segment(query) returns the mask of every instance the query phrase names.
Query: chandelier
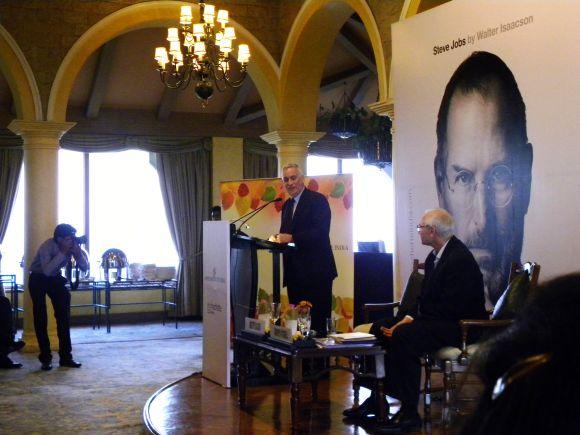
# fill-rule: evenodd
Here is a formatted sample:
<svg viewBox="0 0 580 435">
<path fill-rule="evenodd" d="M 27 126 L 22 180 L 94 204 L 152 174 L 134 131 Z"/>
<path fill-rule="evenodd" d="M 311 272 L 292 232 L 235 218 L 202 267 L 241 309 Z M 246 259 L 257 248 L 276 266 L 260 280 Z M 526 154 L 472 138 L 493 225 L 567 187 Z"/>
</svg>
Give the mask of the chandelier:
<svg viewBox="0 0 580 435">
<path fill-rule="evenodd" d="M 182 6 L 180 17 L 180 33 L 177 27 L 168 28 L 167 37 L 169 44 L 169 51 L 164 47 L 157 47 L 155 51 L 155 58 L 161 79 L 165 86 L 172 89 L 186 89 L 191 81 L 195 82 L 195 94 L 202 102 L 202 108 L 207 105 L 214 92 L 214 87 L 222 92 L 228 87 L 240 87 L 247 74 L 246 68 L 250 58 L 250 52 L 248 44 L 239 44 L 237 61 L 240 65 L 240 71 L 236 80 L 232 75 L 233 65 L 232 61 L 233 41 L 236 37 L 235 28 L 227 26 L 229 19 L 229 14 L 227 10 L 219 10 L 215 15 L 215 6 L 199 1 L 201 23 L 193 23 L 191 6 Z"/>
</svg>

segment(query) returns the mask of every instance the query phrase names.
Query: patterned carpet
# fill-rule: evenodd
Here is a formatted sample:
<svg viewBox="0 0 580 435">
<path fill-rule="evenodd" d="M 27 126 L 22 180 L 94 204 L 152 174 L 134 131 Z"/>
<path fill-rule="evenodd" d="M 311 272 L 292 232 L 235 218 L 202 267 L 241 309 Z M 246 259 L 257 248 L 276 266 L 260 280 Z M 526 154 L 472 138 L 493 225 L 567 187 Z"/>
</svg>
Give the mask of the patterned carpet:
<svg viewBox="0 0 580 435">
<path fill-rule="evenodd" d="M 111 334 L 106 334 L 105 330 L 95 331 L 88 327 L 74 328 L 72 334 L 74 358 L 84 363 L 81 369 L 58 368 L 58 355 L 54 353 L 54 369 L 49 372 L 42 372 L 35 354 L 26 353 L 12 354 L 12 360 L 25 364 L 20 370 L 0 370 L 0 433 L 65 434 L 69 433 L 120 434 L 136 434 L 147 433 L 143 426 L 142 417 L 143 406 L 149 397 L 162 386 L 201 370 L 202 339 L 200 322 L 182 322 L 177 330 L 173 326 L 157 324 L 122 326 L 113 325 Z"/>
</svg>

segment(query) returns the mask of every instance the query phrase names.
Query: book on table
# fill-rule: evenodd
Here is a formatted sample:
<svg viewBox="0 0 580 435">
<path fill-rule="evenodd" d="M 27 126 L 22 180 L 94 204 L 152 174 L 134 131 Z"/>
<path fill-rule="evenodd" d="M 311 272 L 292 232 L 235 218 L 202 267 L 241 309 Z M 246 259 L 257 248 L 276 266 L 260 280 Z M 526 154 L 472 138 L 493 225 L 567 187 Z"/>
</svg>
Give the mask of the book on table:
<svg viewBox="0 0 580 435">
<path fill-rule="evenodd" d="M 350 333 L 345 333 L 329 334 L 328 337 L 334 339 L 338 343 L 346 344 L 348 343 L 352 344 L 359 343 L 367 343 L 376 341 L 376 337 L 372 334 L 360 332 L 348 332 Z"/>
</svg>

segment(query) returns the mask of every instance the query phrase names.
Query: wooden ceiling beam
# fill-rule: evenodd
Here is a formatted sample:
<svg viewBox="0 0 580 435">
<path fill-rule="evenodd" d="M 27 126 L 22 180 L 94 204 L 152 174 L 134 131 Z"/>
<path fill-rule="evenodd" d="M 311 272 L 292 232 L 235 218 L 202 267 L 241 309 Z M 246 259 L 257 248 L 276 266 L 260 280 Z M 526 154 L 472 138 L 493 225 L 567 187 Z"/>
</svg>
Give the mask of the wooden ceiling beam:
<svg viewBox="0 0 580 435">
<path fill-rule="evenodd" d="M 321 93 L 327 92 L 341 86 L 345 83 L 348 83 L 353 81 L 357 81 L 372 75 L 371 71 L 365 67 L 358 67 L 324 78 L 322 81 L 320 89 Z"/>
<path fill-rule="evenodd" d="M 355 29 L 360 32 L 367 32 L 363 22 L 362 21 L 358 15 L 354 14 L 346 21 L 345 25 L 350 26 L 350 27 Z"/>
<path fill-rule="evenodd" d="M 264 117 L 255 123 L 242 126 L 226 127 L 223 123 L 223 114 L 217 113 L 205 113 L 173 112 L 168 120 L 164 121 L 158 120 L 154 110 L 118 109 L 102 108 L 98 118 L 89 119 L 84 116 L 84 108 L 68 106 L 66 119 L 77 123 L 69 132 L 80 134 L 135 135 L 204 137 L 243 137 L 256 138 L 268 131 Z"/>
<path fill-rule="evenodd" d="M 249 76 L 247 76 L 241 86 L 238 88 L 236 93 L 227 111 L 224 120 L 224 125 L 229 126 L 236 124 L 240 112 L 250 93 L 254 88 L 253 82 Z"/>
<path fill-rule="evenodd" d="M 114 39 L 101 46 L 97 66 L 95 72 L 89 100 L 86 109 L 85 116 L 90 119 L 97 118 L 106 92 L 111 73 L 111 69 L 113 62 L 113 58 L 116 44 L 116 40 Z"/>
<path fill-rule="evenodd" d="M 368 91 L 372 85 L 377 79 L 376 75 L 370 75 L 365 78 L 360 80 L 354 90 L 352 97 L 352 101 L 354 105 L 359 106 L 361 105 Z"/>
<path fill-rule="evenodd" d="M 252 121 L 262 117 L 266 117 L 266 113 L 263 104 L 260 103 L 243 109 L 240 112 L 238 116 L 235 120 L 235 125 L 241 125 Z"/>
<path fill-rule="evenodd" d="M 320 91 L 322 93 L 332 90 L 352 81 L 360 80 L 373 75 L 371 71 L 365 67 L 361 66 L 328 77 L 323 79 L 321 84 Z M 241 109 L 238 116 L 235 121 L 235 124 L 240 125 L 257 119 L 266 115 L 264 108 L 262 104 L 258 104 L 253 106 Z"/>
<path fill-rule="evenodd" d="M 362 40 L 353 32 L 344 25 L 336 39 L 344 49 L 362 63 L 367 68 L 375 74 L 377 73 L 377 69 L 372 54 L 371 56 L 372 51 L 367 42 Z"/>
</svg>

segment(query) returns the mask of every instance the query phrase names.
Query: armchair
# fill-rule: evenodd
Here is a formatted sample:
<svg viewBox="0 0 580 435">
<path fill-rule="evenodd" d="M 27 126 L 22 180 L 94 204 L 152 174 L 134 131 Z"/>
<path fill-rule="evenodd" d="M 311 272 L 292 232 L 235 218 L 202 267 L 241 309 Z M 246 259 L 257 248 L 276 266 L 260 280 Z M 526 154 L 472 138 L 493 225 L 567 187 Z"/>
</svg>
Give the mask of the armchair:
<svg viewBox="0 0 580 435">
<path fill-rule="evenodd" d="M 498 302 L 489 320 L 464 319 L 459 321 L 461 332 L 461 344 L 459 348 L 451 347 L 445 347 L 434 353 L 425 355 L 424 410 L 425 421 L 430 421 L 431 413 L 431 377 L 433 372 L 443 372 L 443 397 L 442 420 L 445 424 L 450 423 L 452 407 L 453 395 L 458 384 L 456 374 L 461 373 L 466 374 L 471 358 L 478 349 L 478 343 L 468 344 L 469 333 L 476 329 L 496 332 L 512 323 L 516 311 L 523 306 L 527 295 L 535 289 L 538 282 L 540 267 L 537 263 L 527 262 L 520 266 L 518 263 L 512 263 L 509 277 L 509 285 Z"/>
</svg>

